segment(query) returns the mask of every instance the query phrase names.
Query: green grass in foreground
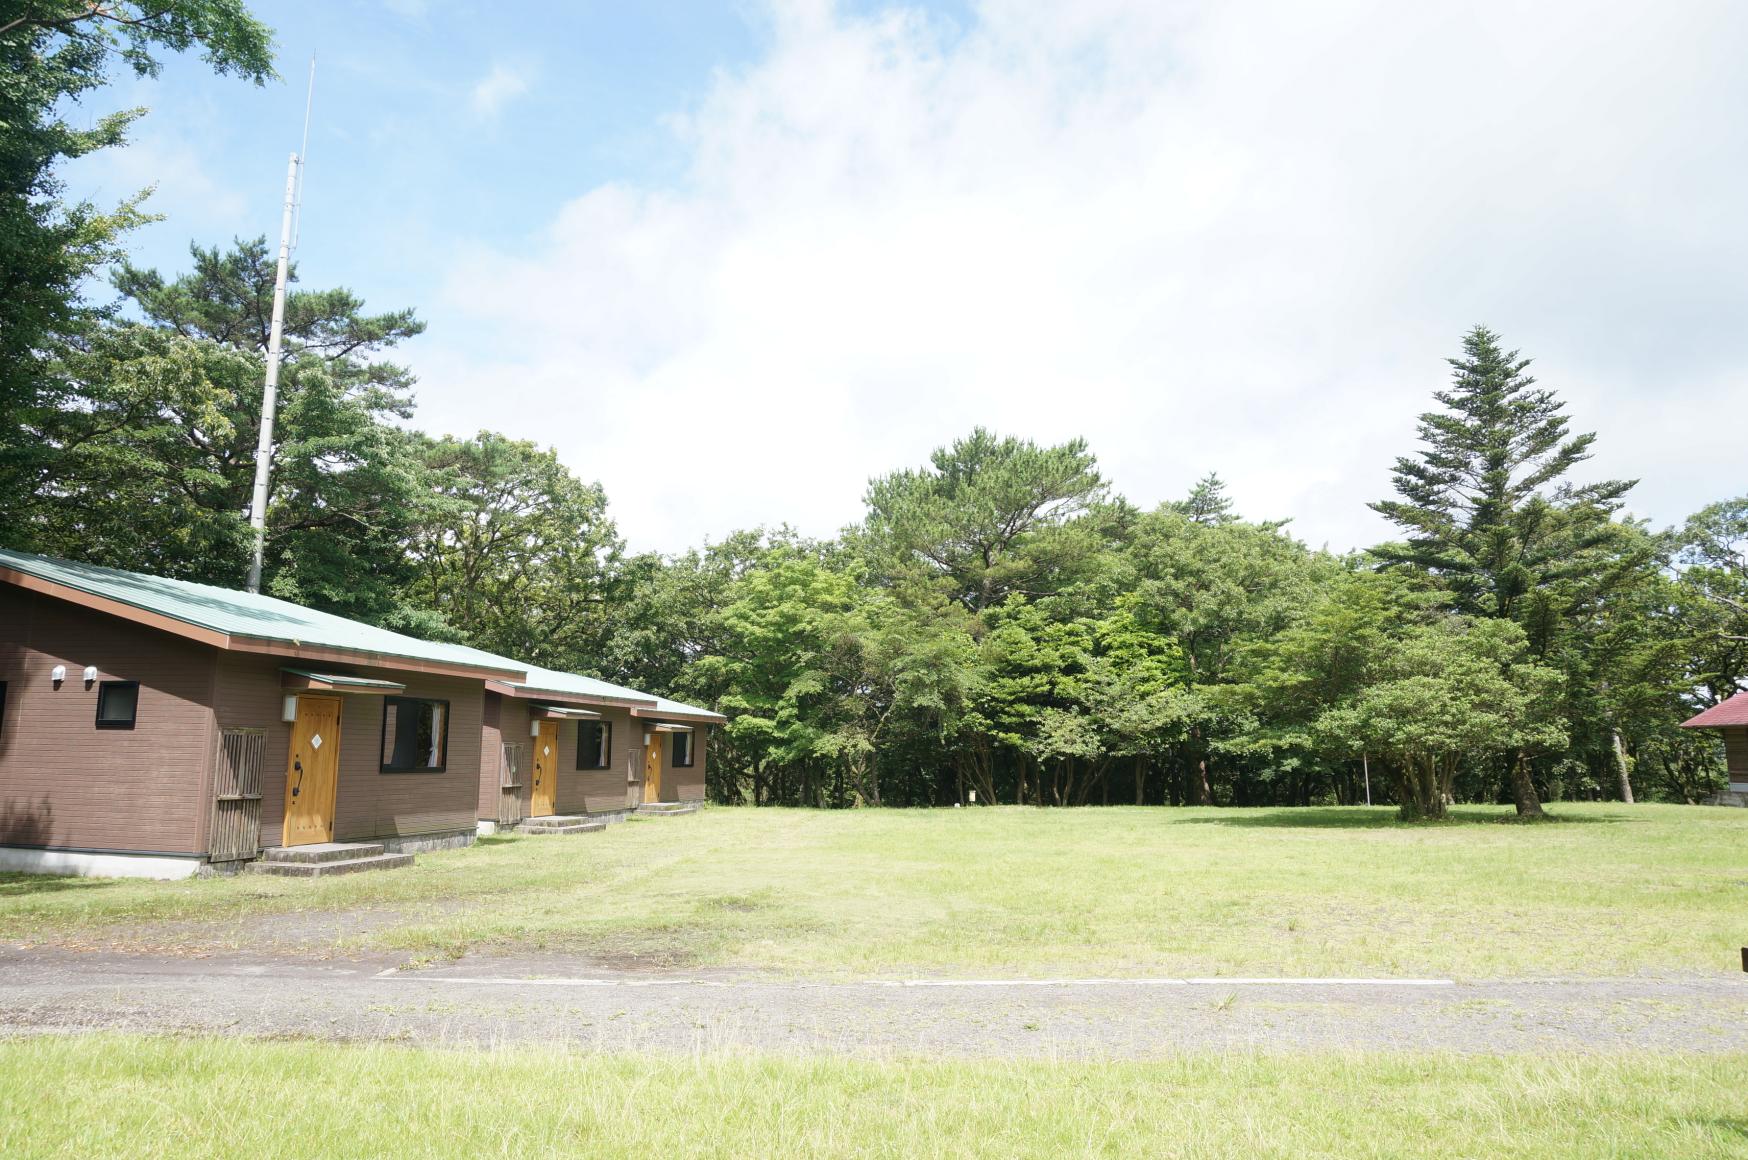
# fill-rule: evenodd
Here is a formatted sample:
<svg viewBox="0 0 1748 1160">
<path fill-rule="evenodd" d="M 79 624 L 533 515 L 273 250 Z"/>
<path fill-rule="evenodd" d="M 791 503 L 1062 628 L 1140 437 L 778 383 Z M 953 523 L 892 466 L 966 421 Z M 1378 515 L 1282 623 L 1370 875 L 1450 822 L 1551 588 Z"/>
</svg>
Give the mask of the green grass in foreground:
<svg viewBox="0 0 1748 1160">
<path fill-rule="evenodd" d="M 471 952 L 572 952 L 609 967 L 738 967 L 808 975 L 1146 973 L 1533 975 L 1735 970 L 1748 935 L 1748 811 L 1689 807 L 1560 804 L 1553 824 L 1510 825 L 1508 809 L 1463 808 L 1451 824 L 1402 826 L 1388 809 L 998 809 L 830 812 L 715 808 L 691 817 L 636 821 L 582 838 L 494 838 L 470 849 L 421 856 L 413 870 L 312 881 L 249 877 L 169 883 L 0 877 L 0 930 L 9 940 L 201 950 L 248 945 L 293 927 L 320 946 L 406 950 L 434 958 Z"/>
<path fill-rule="evenodd" d="M 98 1037 L 0 1042 L 0 1153 L 10 1157 L 125 1157 L 804 1156 L 1539 1157 L 1719 1157 L 1748 1155 L 1748 1057 L 1226 1056 L 1148 1063 L 873 1061 L 826 1057 L 571 1055 L 529 1050 L 464 1053 L 375 1046 Z"/>
</svg>

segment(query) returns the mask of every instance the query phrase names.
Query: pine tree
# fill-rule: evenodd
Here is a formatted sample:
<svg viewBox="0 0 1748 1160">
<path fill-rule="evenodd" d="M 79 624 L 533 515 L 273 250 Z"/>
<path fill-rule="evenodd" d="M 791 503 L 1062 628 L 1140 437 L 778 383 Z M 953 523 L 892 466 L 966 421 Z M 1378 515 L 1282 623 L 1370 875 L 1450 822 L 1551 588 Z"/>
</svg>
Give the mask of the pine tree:
<svg viewBox="0 0 1748 1160">
<path fill-rule="evenodd" d="M 1408 540 L 1375 550 L 1385 561 L 1432 575 L 1448 593 L 1453 610 L 1473 616 L 1514 620 L 1525 628 L 1539 655 L 1546 655 L 1557 635 L 1596 600 L 1620 571 L 1619 527 L 1612 518 L 1635 481 L 1612 480 L 1578 486 L 1566 480 L 1569 471 L 1590 457 L 1595 434 L 1570 434 L 1563 402 L 1526 373 L 1531 361 L 1501 347 L 1497 334 L 1479 325 L 1463 338 L 1464 357 L 1451 360 L 1452 386 L 1434 395 L 1445 409 L 1421 414 L 1418 433 L 1425 446 L 1416 456 L 1397 459 L 1392 479 L 1399 498 L 1370 505 L 1407 531 Z M 1521 815 L 1543 812 L 1522 754 L 1511 770 L 1513 795 Z"/>
<path fill-rule="evenodd" d="M 1170 503 L 1171 508 L 1189 517 L 1191 521 L 1199 524 L 1212 525 L 1231 523 L 1239 518 L 1234 511 L 1232 502 L 1226 493 L 1226 483 L 1215 473 L 1211 472 L 1196 483 L 1185 500 Z"/>
</svg>

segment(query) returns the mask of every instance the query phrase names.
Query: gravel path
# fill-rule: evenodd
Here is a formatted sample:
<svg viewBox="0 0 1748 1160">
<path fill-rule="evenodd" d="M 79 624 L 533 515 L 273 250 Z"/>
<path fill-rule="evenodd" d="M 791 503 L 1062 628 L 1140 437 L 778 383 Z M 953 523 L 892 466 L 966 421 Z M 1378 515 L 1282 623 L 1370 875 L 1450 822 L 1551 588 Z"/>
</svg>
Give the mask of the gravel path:
<svg viewBox="0 0 1748 1160">
<path fill-rule="evenodd" d="M 1485 1053 L 1558 1050 L 1748 1051 L 1748 976 L 1459 981 L 1449 985 L 1282 984 L 1233 981 L 1103 981 L 1065 985 L 964 981 L 808 983 L 722 973 L 612 974 L 565 959 L 476 958 L 436 970 L 404 971 L 388 958 L 322 962 L 267 956 L 171 957 L 0 948 L 0 1035 L 88 1031 L 193 1032 L 462 1045 L 555 1041 L 590 1049 L 708 1050 L 730 1048 L 869 1054 L 1142 1058 L 1192 1050 L 1442 1050 Z"/>
</svg>

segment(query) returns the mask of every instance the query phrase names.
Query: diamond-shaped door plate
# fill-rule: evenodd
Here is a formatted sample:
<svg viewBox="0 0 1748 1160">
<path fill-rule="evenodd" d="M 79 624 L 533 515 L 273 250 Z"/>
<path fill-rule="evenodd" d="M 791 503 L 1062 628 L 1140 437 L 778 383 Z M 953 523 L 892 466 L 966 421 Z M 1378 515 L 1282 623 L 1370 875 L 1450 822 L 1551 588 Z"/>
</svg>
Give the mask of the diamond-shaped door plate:
<svg viewBox="0 0 1748 1160">
<path fill-rule="evenodd" d="M 550 746 L 543 746 L 542 752 L 543 756 L 550 756 L 551 751 Z"/>
<path fill-rule="evenodd" d="M 312 736 L 311 741 L 312 748 L 318 749 L 323 745 L 323 740 L 319 733 Z"/>
</svg>

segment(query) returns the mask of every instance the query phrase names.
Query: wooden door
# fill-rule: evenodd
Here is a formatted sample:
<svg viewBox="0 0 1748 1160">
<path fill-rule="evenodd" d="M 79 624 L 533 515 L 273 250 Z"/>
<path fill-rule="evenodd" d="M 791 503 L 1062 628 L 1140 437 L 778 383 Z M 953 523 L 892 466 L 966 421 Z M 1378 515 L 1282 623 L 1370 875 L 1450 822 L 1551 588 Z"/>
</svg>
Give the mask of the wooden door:
<svg viewBox="0 0 1748 1160">
<path fill-rule="evenodd" d="M 286 785 L 283 842 L 286 846 L 332 841 L 340 746 L 341 699 L 300 694 L 297 699 L 296 719 L 292 727 Z"/>
<path fill-rule="evenodd" d="M 644 771 L 644 802 L 659 802 L 661 798 L 662 749 L 663 735 L 658 732 L 652 732 L 650 744 L 646 747 Z"/>
<path fill-rule="evenodd" d="M 558 721 L 542 719 L 539 723 L 539 734 L 534 740 L 534 751 L 531 762 L 532 774 L 530 817 L 550 816 L 556 813 L 557 772 L 559 751 L 558 734 Z"/>
</svg>

